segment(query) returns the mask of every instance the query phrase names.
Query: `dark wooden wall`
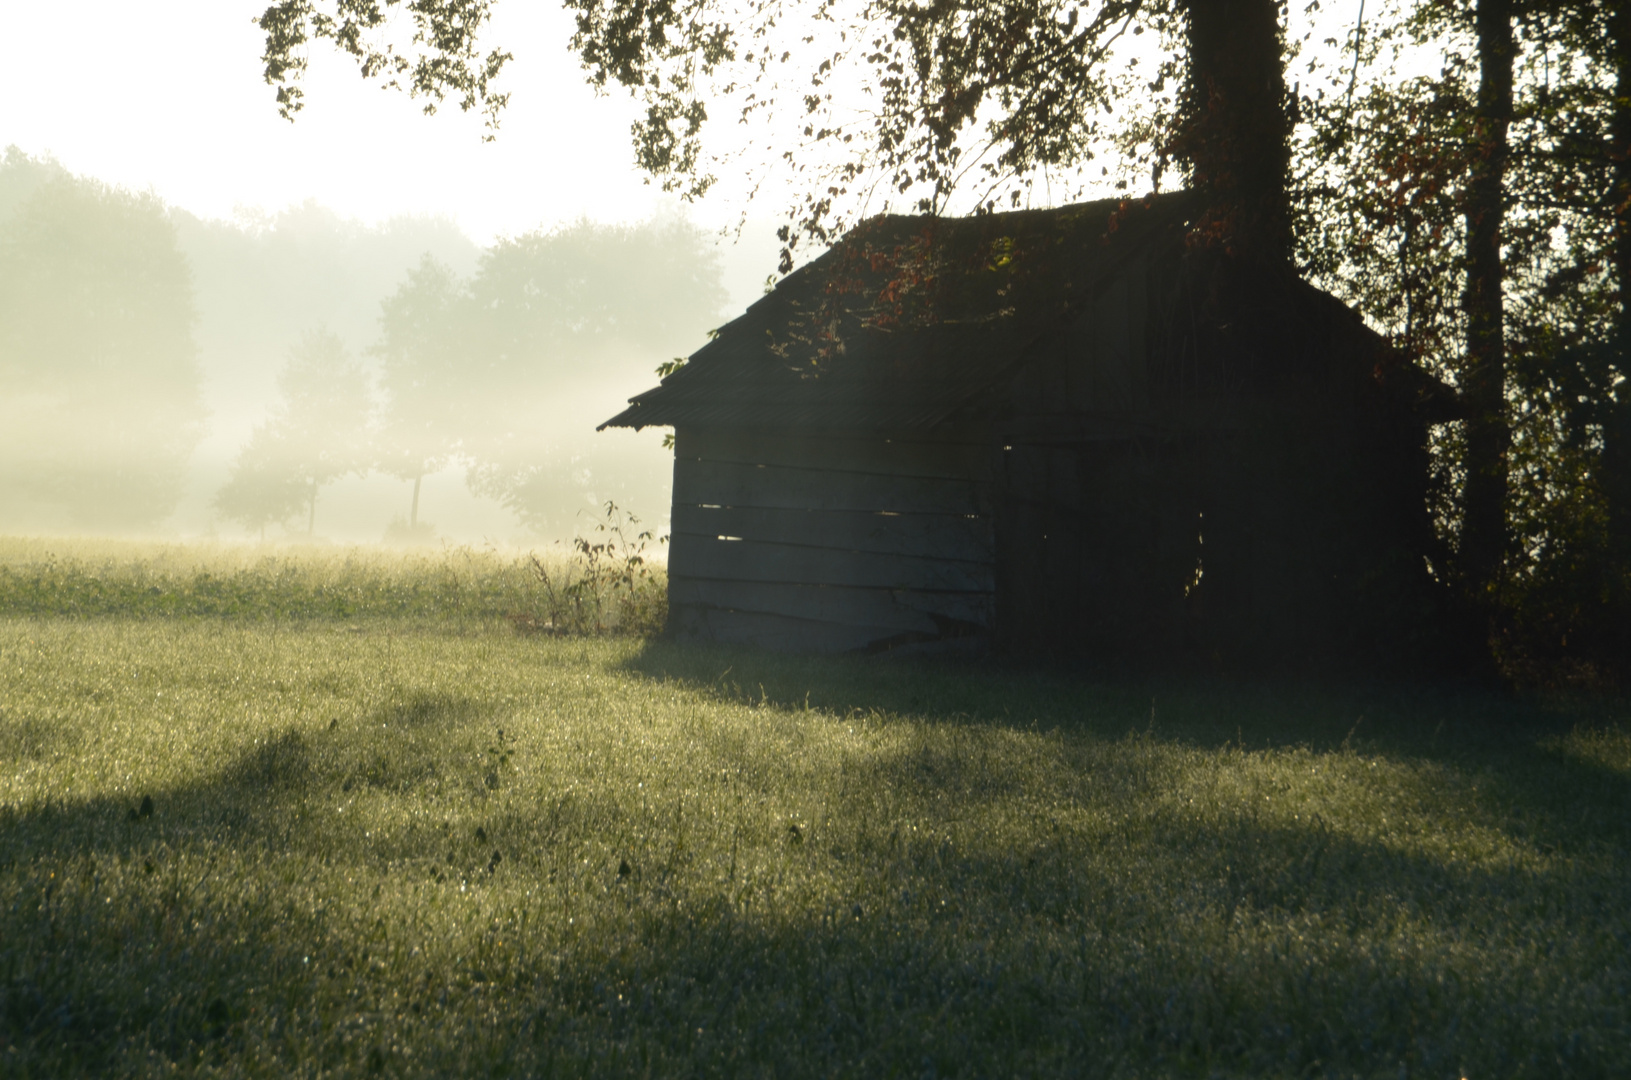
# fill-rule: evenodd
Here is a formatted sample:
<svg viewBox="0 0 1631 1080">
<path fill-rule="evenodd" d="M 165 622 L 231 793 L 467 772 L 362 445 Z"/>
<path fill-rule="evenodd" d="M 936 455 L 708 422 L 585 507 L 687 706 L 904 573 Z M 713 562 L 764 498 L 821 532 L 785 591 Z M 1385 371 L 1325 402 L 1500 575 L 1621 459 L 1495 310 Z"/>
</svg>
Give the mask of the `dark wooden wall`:
<svg viewBox="0 0 1631 1080">
<path fill-rule="evenodd" d="M 1102 660 L 1123 657 L 1159 663 L 1256 664 L 1261 657 L 1296 658 L 1327 647 L 1326 621 L 1340 603 L 1330 571 L 1338 565 L 1344 537 L 1327 535 L 1332 524 L 1327 479 L 1339 475 L 1328 460 L 1300 459 L 1288 451 L 1289 438 L 1265 438 L 1262 432 L 1211 431 L 1155 438 L 1106 440 L 1051 445 L 1017 444 L 1009 451 L 1002 531 L 999 538 L 999 626 L 1011 647 Z"/>
<path fill-rule="evenodd" d="M 1100 282 L 1074 319 L 1041 339 L 987 403 L 989 422 L 890 437 L 862 432 L 679 428 L 676 437 L 670 576 L 670 627 L 681 636 L 804 652 L 870 650 L 989 638 L 1014 654 L 1245 668 L 1303 665 L 1316 656 L 1420 650 L 1407 631 L 1424 607 L 1425 459 L 1420 425 L 1375 395 L 1369 333 L 1338 305 L 1287 291 L 1208 328 L 1200 316 L 1217 282 L 1185 279 L 1177 250 L 1138 256 Z"/>
<path fill-rule="evenodd" d="M 669 563 L 670 627 L 680 636 L 803 652 L 832 652 L 880 648 L 979 635 L 992 626 L 994 607 L 993 443 L 983 431 L 948 428 L 904 439 L 850 431 L 796 436 L 764 430 L 677 430 Z"/>
<path fill-rule="evenodd" d="M 1166 634 L 1196 564 L 1195 512 L 1171 498 L 1173 482 L 1166 445 L 1168 418 L 1151 398 L 1148 374 L 1150 263 L 1140 257 L 1100 284 L 1078 316 L 1061 331 L 1043 339 L 1007 389 L 1001 436 L 998 549 L 998 628 L 1008 648 L 1028 652 L 1086 655 Z"/>
<path fill-rule="evenodd" d="M 1420 425 L 1381 399 L 1370 377 L 1373 345 L 1343 308 L 1289 296 L 1209 330 L 1196 316 L 1203 301 L 1171 260 L 1131 263 L 1106 283 L 1072 325 L 1042 342 L 1010 385 L 998 489 L 997 635 L 1011 651 L 1241 669 L 1304 665 L 1321 656 L 1379 654 L 1409 635 L 1410 610 L 1422 610 L 1425 459 Z"/>
</svg>

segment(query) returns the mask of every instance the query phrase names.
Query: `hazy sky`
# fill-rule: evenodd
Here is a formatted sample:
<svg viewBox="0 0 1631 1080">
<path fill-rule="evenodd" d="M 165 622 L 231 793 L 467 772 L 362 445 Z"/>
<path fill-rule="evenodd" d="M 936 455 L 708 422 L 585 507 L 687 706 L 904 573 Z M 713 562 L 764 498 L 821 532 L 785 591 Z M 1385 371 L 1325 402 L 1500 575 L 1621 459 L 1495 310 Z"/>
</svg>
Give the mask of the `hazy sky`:
<svg viewBox="0 0 1631 1080">
<path fill-rule="evenodd" d="M 139 190 L 152 189 L 167 201 L 204 216 L 228 217 L 238 204 L 276 209 L 311 197 L 345 215 L 373 222 L 400 213 L 447 213 L 477 242 L 585 216 L 604 221 L 643 219 L 669 203 L 634 170 L 627 131 L 635 109 L 623 94 L 595 97 L 566 48 L 572 24 L 556 3 L 515 0 L 500 4 L 490 38 L 516 54 L 505 83 L 513 95 L 496 142 L 483 144 L 480 118 L 449 105 L 432 118 L 422 115 L 421 102 L 362 83 L 353 65 L 325 43 L 312 46 L 305 109 L 294 124 L 278 118 L 271 89 L 261 80 L 261 35 L 251 21 L 267 0 L 57 0 L 39 4 L 7 3 L 0 43 L 0 145 L 15 144 L 32 155 L 53 154 L 66 168 Z M 722 198 L 691 213 L 701 225 L 731 221 L 735 209 Z"/>
<path fill-rule="evenodd" d="M 621 90 L 597 98 L 566 48 L 573 23 L 555 0 L 503 0 L 486 39 L 515 53 L 502 85 L 513 94 L 496 142 L 482 143 L 481 117 L 447 106 L 435 118 L 422 115 L 421 102 L 362 82 L 353 63 L 325 42 L 311 45 L 305 109 L 294 124 L 281 120 L 261 75 L 261 35 L 252 22 L 268 0 L 54 0 L 50 3 L 8 3 L 0 43 L 0 147 L 13 142 L 32 155 L 52 154 L 69 169 L 139 190 L 151 188 L 167 201 L 207 217 L 230 217 L 236 204 L 274 210 L 312 198 L 344 215 L 372 222 L 406 212 L 450 215 L 478 243 L 587 216 L 600 221 L 637 221 L 674 205 L 634 169 L 628 131 L 638 109 Z M 736 224 L 748 184 L 734 175 L 688 212 L 694 222 L 711 227 Z M 1327 34 L 1345 38 L 1357 13 L 1356 0 L 1328 3 L 1312 45 Z M 789 189 L 771 183 L 760 189 L 755 215 L 774 219 L 787 205 Z M 715 117 L 709 143 L 742 137 L 743 128 Z M 760 239 L 751 264 L 773 266 L 775 246 Z M 1294 9 L 1292 36 L 1315 29 Z"/>
<path fill-rule="evenodd" d="M 596 97 L 566 49 L 571 23 L 553 0 L 506 0 L 490 38 L 516 54 L 505 86 L 513 94 L 497 141 L 483 144 L 481 118 L 449 106 L 432 118 L 422 115 L 422 102 L 363 83 L 350 62 L 324 43 L 312 47 L 305 109 L 293 124 L 281 119 L 260 71 L 261 35 L 251 21 L 268 0 L 170 0 L 133 2 L 62 0 L 46 4 L 6 4 L 0 40 L 0 147 L 13 144 L 34 156 L 51 155 L 70 171 L 138 190 L 152 190 L 167 202 L 205 217 L 230 218 L 238 206 L 272 211 L 313 199 L 342 215 L 373 223 L 404 213 L 450 216 L 477 243 L 587 217 L 602 222 L 643 220 L 675 206 L 634 169 L 627 131 L 635 109 L 624 95 Z M 233 411 L 219 379 L 206 386 L 212 437 L 195 457 L 189 493 L 171 526 L 189 534 L 204 529 L 207 497 L 224 477 L 225 466 L 261 410 Z M 355 539 L 377 539 L 387 520 L 406 507 L 403 484 L 377 478 L 346 481 L 324 496 L 319 516 L 322 532 Z M 508 536 L 508 513 L 469 496 L 457 471 L 427 481 L 424 513 L 454 537 Z M 776 255 L 759 230 L 759 248 L 726 250 L 727 280 L 737 309 L 755 296 Z M 688 215 L 703 226 L 734 224 L 740 206 L 711 200 Z M 610 393 L 583 417 L 586 426 L 613 413 L 632 389 Z M 654 435 L 653 458 L 664 459 Z"/>
</svg>

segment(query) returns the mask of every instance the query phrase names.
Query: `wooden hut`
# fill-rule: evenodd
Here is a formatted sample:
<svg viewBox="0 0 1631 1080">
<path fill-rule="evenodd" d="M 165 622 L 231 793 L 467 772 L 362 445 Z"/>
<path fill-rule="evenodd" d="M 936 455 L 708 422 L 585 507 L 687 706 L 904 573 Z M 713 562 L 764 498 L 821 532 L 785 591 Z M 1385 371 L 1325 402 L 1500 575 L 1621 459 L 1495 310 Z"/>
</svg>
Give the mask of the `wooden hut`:
<svg viewBox="0 0 1631 1080">
<path fill-rule="evenodd" d="M 1183 194 L 955 219 L 880 216 L 783 281 L 670 375 L 602 426 L 673 426 L 675 455 L 669 572 L 670 628 L 677 636 L 801 651 L 998 648 L 1089 658 L 1189 659 L 1224 665 L 1298 664 L 1323 656 L 1403 655 L 1417 646 L 1435 597 L 1425 562 L 1432 540 L 1425 509 L 1427 424 L 1446 416 L 1447 389 L 1407 364 L 1390 362 L 1381 340 L 1341 303 L 1286 272 L 1248 269 L 1187 244 L 1192 203 Z"/>
</svg>

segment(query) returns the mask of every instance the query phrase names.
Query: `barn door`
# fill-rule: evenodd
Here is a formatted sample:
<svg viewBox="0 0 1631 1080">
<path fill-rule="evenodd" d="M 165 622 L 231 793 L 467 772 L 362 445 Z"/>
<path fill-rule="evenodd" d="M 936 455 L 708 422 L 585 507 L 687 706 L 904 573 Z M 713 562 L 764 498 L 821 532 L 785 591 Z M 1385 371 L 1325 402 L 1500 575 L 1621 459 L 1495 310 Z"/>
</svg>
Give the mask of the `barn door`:
<svg viewBox="0 0 1631 1080">
<path fill-rule="evenodd" d="M 1092 659 L 1134 656 L 1160 662 L 1189 650 L 1191 611 L 1204 567 L 1204 503 L 1183 447 L 1171 441 L 1127 440 L 1059 445 L 1013 445 L 1004 451 L 1003 505 L 998 532 L 998 618 L 1003 638 L 1017 648 Z"/>
</svg>

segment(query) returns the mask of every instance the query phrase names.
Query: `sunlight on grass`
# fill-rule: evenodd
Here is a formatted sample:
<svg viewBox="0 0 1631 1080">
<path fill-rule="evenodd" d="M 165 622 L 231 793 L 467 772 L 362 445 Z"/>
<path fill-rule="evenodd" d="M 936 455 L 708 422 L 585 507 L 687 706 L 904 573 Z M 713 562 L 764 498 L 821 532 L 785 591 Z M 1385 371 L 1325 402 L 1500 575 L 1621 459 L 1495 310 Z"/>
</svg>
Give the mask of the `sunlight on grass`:
<svg viewBox="0 0 1631 1080">
<path fill-rule="evenodd" d="M 416 618 L 446 627 L 504 620 L 527 632 L 651 632 L 661 627 L 666 611 L 666 586 L 659 544 L 626 545 L 602 529 L 575 552 L 559 546 L 539 552 L 458 546 L 406 549 L 254 544 L 164 543 L 92 539 L 0 538 L 0 614 L 136 617 L 200 616 L 239 619 L 323 619 Z M 616 525 L 614 506 L 604 520 Z"/>
<path fill-rule="evenodd" d="M 811 1074 L 1064 1072 L 1267 1075 L 1609 1075 L 1631 1066 L 1631 935 L 1623 726 L 1534 740 L 1500 732 L 1482 705 L 1435 699 L 1376 704 L 1356 735 L 1354 701 L 1181 688 L 1150 694 L 1046 678 L 863 661 L 784 660 L 610 639 L 523 637 L 502 628 L 444 633 L 416 622 L 320 623 L 10 619 L 0 628 L 0 1059 L 9 1075 L 186 1072 L 439 1075 L 546 1071 Z"/>
<path fill-rule="evenodd" d="M 1549 746 L 1569 758 L 1623 776 L 1631 776 L 1631 731 L 1619 727 L 1610 729 L 1578 727 L 1566 736 L 1550 741 Z"/>
</svg>

